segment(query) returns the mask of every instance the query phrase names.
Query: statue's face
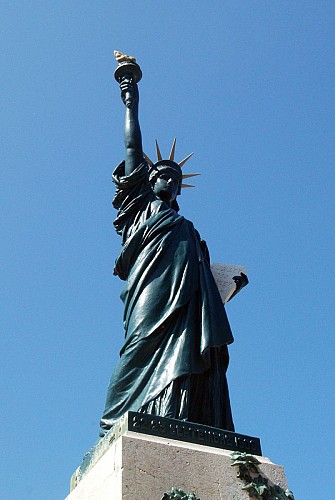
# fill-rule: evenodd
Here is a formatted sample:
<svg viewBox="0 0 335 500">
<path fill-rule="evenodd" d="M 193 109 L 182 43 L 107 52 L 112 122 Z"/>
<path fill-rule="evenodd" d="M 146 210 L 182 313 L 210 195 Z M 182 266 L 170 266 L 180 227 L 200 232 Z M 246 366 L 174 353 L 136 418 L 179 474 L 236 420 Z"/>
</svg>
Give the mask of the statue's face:
<svg viewBox="0 0 335 500">
<path fill-rule="evenodd" d="M 180 180 L 174 173 L 167 170 L 166 171 L 162 171 L 156 179 L 153 186 L 153 190 L 157 197 L 165 201 L 170 203 L 176 199 L 179 189 Z"/>
</svg>

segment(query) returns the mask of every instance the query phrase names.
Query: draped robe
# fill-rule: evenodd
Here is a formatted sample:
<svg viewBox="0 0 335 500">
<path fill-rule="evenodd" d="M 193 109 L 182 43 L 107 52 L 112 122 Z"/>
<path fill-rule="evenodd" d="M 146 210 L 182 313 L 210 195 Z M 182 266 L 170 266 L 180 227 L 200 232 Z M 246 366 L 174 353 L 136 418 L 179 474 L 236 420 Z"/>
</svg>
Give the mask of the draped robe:
<svg viewBox="0 0 335 500">
<path fill-rule="evenodd" d="M 234 342 L 223 304 L 208 261 L 201 248 L 199 236 L 192 223 L 155 195 L 149 182 L 147 163 L 142 163 L 127 177 L 124 172 L 124 161 L 114 170 L 113 179 L 117 189 L 113 203 L 118 212 L 114 225 L 117 232 L 122 238 L 122 250 L 116 261 L 114 273 L 126 282 L 120 297 L 124 303 L 124 319 L 125 341 L 121 351 L 118 365 L 110 380 L 104 413 L 100 424 L 102 436 L 126 411 L 132 410 L 196 422 L 234 430 L 230 407 L 226 375 L 228 360 L 227 344 Z"/>
</svg>

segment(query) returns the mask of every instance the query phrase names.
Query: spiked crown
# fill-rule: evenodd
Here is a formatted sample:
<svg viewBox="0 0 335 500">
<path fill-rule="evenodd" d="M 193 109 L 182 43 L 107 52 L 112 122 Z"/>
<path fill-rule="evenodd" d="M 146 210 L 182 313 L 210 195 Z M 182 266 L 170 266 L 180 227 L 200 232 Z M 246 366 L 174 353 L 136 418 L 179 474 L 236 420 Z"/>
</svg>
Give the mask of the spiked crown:
<svg viewBox="0 0 335 500">
<path fill-rule="evenodd" d="M 174 161 L 176 141 L 176 138 L 174 138 L 169 156 L 169 158 L 165 160 L 162 157 L 158 144 L 157 140 L 155 140 L 157 160 L 155 164 L 144 152 L 143 155 L 149 166 L 149 179 L 151 180 L 159 174 L 159 172 L 167 169 L 171 169 L 178 173 L 180 177 L 181 181 L 180 188 L 195 187 L 192 185 L 183 183 L 182 180 L 188 178 L 200 175 L 192 173 L 188 174 L 183 174 L 181 168 L 190 158 L 194 154 L 191 153 L 181 161 L 178 163 Z M 180 189 L 178 193 L 180 195 Z"/>
</svg>

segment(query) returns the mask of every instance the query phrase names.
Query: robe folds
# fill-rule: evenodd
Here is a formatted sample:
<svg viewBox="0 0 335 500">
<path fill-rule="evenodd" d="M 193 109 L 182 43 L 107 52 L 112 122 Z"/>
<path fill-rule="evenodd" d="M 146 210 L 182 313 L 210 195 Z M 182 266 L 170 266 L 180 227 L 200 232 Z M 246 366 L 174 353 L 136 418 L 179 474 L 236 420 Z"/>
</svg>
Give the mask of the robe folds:
<svg viewBox="0 0 335 500">
<path fill-rule="evenodd" d="M 104 413 L 100 424 L 102 436 L 127 410 L 139 411 L 212 425 L 234 430 L 231 415 L 226 375 L 228 360 L 227 344 L 234 342 L 224 307 L 207 258 L 203 254 L 200 243 L 200 238 L 193 224 L 156 196 L 148 180 L 148 165 L 142 162 L 128 177 L 124 173 L 124 161 L 116 169 L 113 175 L 116 191 L 113 203 L 118 212 L 114 225 L 117 232 L 122 237 L 122 250 L 116 261 L 114 271 L 125 283 L 121 296 L 124 306 L 124 319 L 125 341 L 120 354 L 120 359 L 109 385 Z"/>
</svg>

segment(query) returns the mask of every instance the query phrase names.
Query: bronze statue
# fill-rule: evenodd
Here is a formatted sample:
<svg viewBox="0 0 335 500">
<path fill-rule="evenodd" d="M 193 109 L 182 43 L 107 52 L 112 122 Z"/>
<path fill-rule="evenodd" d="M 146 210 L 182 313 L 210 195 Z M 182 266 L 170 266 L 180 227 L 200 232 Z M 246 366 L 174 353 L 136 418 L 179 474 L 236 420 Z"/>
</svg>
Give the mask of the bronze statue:
<svg viewBox="0 0 335 500">
<path fill-rule="evenodd" d="M 122 248 L 113 272 L 126 282 L 121 297 L 124 303 L 125 342 L 120 354 L 120 360 L 109 384 L 105 408 L 101 422 L 102 437 L 124 413 L 129 410 L 200 423 L 234 431 L 226 375 L 229 358 L 227 346 L 233 339 L 223 303 L 211 271 L 207 247 L 192 223 L 179 214 L 177 199 L 184 185 L 183 178 L 198 174 L 183 174 L 181 167 L 191 155 L 179 163 L 175 162 L 175 140 L 168 159 L 164 161 L 156 141 L 157 163 L 152 162 L 143 152 L 138 113 L 139 96 L 137 83 L 143 75 L 135 59 L 117 52 L 118 66 L 114 75 L 121 87 L 121 96 L 126 108 L 124 139 L 125 143 L 125 160 L 114 170 L 113 179 L 117 190 L 112 204 L 118 211 L 114 226 L 122 241 Z M 235 278 L 237 290 L 248 283 L 244 275 Z"/>
</svg>

